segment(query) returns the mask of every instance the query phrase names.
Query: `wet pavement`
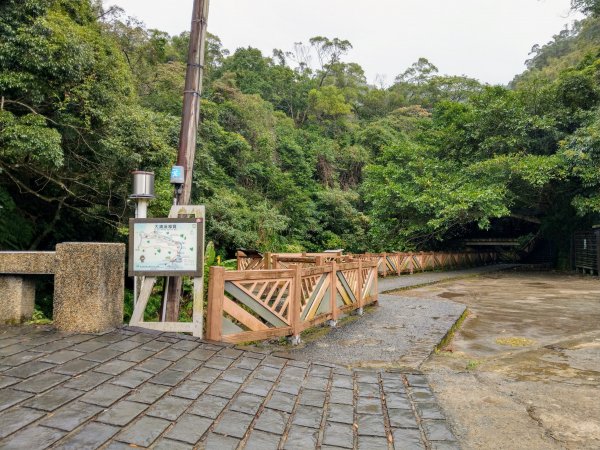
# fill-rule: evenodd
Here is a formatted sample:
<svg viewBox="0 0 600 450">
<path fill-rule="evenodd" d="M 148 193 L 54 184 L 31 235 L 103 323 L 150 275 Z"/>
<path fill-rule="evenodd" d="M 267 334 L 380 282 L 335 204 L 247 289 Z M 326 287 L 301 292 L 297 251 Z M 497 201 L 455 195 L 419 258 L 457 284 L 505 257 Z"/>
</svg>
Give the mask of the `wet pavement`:
<svg viewBox="0 0 600 450">
<path fill-rule="evenodd" d="M 307 336 L 303 345 L 280 352 L 282 356 L 308 361 L 325 360 L 348 367 L 414 369 L 418 369 L 465 311 L 465 305 L 441 298 L 424 300 L 417 298 L 411 298 L 409 291 L 404 294 L 380 294 L 378 306 L 367 310 L 359 320 L 344 324 L 326 334 L 319 334 L 314 338 Z M 379 292 L 384 292 L 431 284 L 446 280 L 475 276 L 506 269 L 512 265 L 496 265 L 448 272 L 433 272 L 381 279 L 378 283 Z"/>
<path fill-rule="evenodd" d="M 503 272 L 416 289 L 407 294 L 427 302 L 431 299 L 451 299 L 468 307 L 470 313 L 451 343 L 441 352 L 434 355 L 422 367 L 463 449 L 600 449 L 600 336 L 600 279 L 559 273 L 523 273 Z"/>
<path fill-rule="evenodd" d="M 326 363 L 294 361 L 263 353 L 238 350 L 230 346 L 204 342 L 184 335 L 156 334 L 129 328 L 102 335 L 57 333 L 48 327 L 25 326 L 0 329 L 0 449 L 96 449 L 152 448 L 157 449 L 298 449 L 321 448 L 395 449 L 458 448 L 425 378 L 419 374 L 384 371 L 356 371 Z"/>
</svg>

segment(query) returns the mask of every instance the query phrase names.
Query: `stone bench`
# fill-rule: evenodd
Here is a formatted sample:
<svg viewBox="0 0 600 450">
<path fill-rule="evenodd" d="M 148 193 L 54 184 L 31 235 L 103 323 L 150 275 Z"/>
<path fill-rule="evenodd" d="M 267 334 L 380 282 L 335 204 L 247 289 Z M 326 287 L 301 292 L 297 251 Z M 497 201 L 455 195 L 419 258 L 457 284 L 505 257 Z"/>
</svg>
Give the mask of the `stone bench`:
<svg viewBox="0 0 600 450">
<path fill-rule="evenodd" d="M 15 324 L 30 319 L 34 311 L 35 289 L 34 275 L 54 275 L 53 321 L 58 330 L 76 332 L 99 332 L 118 327 L 122 324 L 124 297 L 125 244 L 87 243 L 64 243 L 56 245 L 56 252 L 0 252 L 0 324 Z"/>
</svg>

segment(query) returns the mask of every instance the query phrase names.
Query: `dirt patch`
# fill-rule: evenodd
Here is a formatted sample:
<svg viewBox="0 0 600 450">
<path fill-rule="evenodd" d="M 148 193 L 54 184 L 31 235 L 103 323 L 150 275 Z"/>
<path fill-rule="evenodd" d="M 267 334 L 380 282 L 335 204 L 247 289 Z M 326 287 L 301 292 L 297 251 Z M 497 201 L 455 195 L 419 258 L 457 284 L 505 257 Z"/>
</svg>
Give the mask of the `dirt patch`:
<svg viewBox="0 0 600 450">
<path fill-rule="evenodd" d="M 462 297 L 466 294 L 451 292 L 445 292 L 441 294 L 438 294 L 438 297 L 449 299 L 450 299 Z"/>
</svg>

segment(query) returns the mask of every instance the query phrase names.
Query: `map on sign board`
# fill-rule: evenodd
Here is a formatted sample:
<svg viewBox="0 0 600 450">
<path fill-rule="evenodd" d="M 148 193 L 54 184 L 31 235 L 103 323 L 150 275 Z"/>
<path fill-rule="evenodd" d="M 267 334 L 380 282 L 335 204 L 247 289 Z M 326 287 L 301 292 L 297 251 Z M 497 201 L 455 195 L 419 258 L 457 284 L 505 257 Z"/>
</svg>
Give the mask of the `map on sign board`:
<svg viewBox="0 0 600 450">
<path fill-rule="evenodd" d="M 133 275 L 184 275 L 197 276 L 201 270 L 201 263 L 203 228 L 204 224 L 202 219 L 132 219 L 130 229 L 130 245 L 129 272 Z"/>
</svg>

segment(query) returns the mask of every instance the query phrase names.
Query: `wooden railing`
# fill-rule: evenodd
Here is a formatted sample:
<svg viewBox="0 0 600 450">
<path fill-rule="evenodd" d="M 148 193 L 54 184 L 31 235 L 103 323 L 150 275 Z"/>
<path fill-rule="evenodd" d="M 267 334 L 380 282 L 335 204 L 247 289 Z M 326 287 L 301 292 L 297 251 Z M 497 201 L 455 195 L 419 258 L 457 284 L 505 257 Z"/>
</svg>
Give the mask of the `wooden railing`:
<svg viewBox="0 0 600 450">
<path fill-rule="evenodd" d="M 238 270 L 254 270 L 285 269 L 297 264 L 304 268 L 321 266 L 332 262 L 341 263 L 349 263 L 359 261 L 377 261 L 379 275 L 383 277 L 429 271 L 455 269 L 496 263 L 498 259 L 497 253 L 489 251 L 487 252 L 425 252 L 415 253 L 407 252 L 352 254 L 330 253 L 297 253 L 293 254 L 275 253 L 267 253 L 263 256 L 251 258 L 241 252 L 237 252 L 237 264 Z"/>
<path fill-rule="evenodd" d="M 339 264 L 335 262 L 326 265 L 304 268 L 296 265 L 286 269 L 226 271 L 221 267 L 210 267 L 206 338 L 210 340 L 239 343 L 285 336 L 298 336 L 306 329 L 329 320 L 337 321 L 340 315 L 356 310 L 377 301 L 377 261 L 359 261 Z"/>
<path fill-rule="evenodd" d="M 377 261 L 379 274 L 383 277 L 420 272 L 455 269 L 492 264 L 496 263 L 498 259 L 497 253 L 490 251 L 488 252 L 435 252 L 405 253 L 389 253 L 375 254 L 369 253 L 362 255 L 352 255 L 352 258 L 369 259 Z"/>
</svg>

